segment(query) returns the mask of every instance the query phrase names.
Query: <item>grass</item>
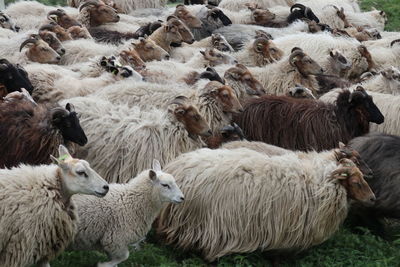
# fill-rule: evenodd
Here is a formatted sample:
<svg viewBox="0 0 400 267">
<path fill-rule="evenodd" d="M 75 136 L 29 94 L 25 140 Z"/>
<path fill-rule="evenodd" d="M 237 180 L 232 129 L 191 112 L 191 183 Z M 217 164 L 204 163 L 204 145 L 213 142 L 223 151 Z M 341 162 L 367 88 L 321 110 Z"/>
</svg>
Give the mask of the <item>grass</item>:
<svg viewBox="0 0 400 267">
<path fill-rule="evenodd" d="M 319 246 L 310 249 L 298 255 L 290 255 L 284 256 L 280 266 L 285 267 L 380 267 L 396 267 L 400 266 L 400 239 L 392 241 L 386 241 L 373 235 L 367 231 L 360 234 L 355 234 L 344 227 L 326 242 Z M 150 241 L 143 244 L 141 250 L 135 251 L 132 247 L 129 259 L 118 266 L 125 267 L 153 266 L 170 267 L 184 267 L 205 266 L 209 265 L 196 254 L 192 252 L 183 253 L 182 251 Z M 95 266 L 95 263 L 107 259 L 104 254 L 97 252 L 65 252 L 50 264 L 54 267 L 80 267 Z M 388 31 L 400 31 L 400 0 L 361 0 L 361 5 L 362 9 L 367 11 L 374 7 L 380 10 L 384 10 L 388 16 L 389 21 L 386 27 Z M 226 256 L 222 258 L 218 261 L 217 265 L 223 267 L 233 266 L 238 267 L 267 266 L 271 266 L 270 261 L 261 251 L 248 254 L 238 254 Z M 51 5 L 66 5 L 66 0 L 38 0 L 41 2 Z M 400 234 L 399 230 L 392 232 L 394 236 Z M 15 0 L 5 0 L 6 4 Z M 171 7 L 178 3 L 171 3 Z"/>
</svg>

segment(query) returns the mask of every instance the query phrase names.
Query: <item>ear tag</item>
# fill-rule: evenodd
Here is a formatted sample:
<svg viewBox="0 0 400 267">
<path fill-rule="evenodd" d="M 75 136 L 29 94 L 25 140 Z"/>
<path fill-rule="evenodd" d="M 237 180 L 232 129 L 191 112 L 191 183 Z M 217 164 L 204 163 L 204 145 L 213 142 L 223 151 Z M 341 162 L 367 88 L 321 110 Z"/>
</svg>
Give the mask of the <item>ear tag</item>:
<svg viewBox="0 0 400 267">
<path fill-rule="evenodd" d="M 348 176 L 347 173 L 342 173 L 341 176 L 343 177 L 347 177 Z"/>
<path fill-rule="evenodd" d="M 63 155 L 58 158 L 59 161 L 63 161 L 68 158 L 68 155 L 66 154 Z"/>
</svg>

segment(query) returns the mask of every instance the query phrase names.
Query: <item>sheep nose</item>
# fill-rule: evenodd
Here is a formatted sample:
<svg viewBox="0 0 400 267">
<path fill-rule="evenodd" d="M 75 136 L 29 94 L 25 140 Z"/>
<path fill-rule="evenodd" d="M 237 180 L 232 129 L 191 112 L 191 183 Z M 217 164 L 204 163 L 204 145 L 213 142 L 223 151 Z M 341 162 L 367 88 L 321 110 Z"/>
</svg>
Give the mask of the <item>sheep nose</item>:
<svg viewBox="0 0 400 267">
<path fill-rule="evenodd" d="M 62 58 L 59 56 L 57 56 L 56 59 L 58 61 Z"/>
<path fill-rule="evenodd" d="M 19 26 L 15 26 L 16 33 L 17 32 L 19 32 L 20 28 Z"/>
<path fill-rule="evenodd" d="M 239 62 L 236 60 L 234 60 L 234 64 L 237 64 Z"/>
<path fill-rule="evenodd" d="M 107 193 L 109 189 L 109 185 L 104 185 L 103 188 Z"/>
<path fill-rule="evenodd" d="M 180 197 L 180 200 L 183 201 L 184 201 L 184 197 Z"/>
<path fill-rule="evenodd" d="M 370 198 L 370 202 L 373 203 L 376 201 L 376 197 L 374 196 Z"/>
<path fill-rule="evenodd" d="M 211 129 L 206 132 L 208 133 L 211 137 L 212 133 Z"/>
<path fill-rule="evenodd" d="M 170 58 L 169 54 L 168 56 L 167 54 L 165 57 L 166 60 L 169 60 Z"/>
<path fill-rule="evenodd" d="M 243 108 L 239 108 L 238 110 L 240 113 L 244 111 Z"/>
<path fill-rule="evenodd" d="M 66 51 L 63 47 L 61 50 L 62 55 L 63 53 L 64 55 Z"/>
</svg>

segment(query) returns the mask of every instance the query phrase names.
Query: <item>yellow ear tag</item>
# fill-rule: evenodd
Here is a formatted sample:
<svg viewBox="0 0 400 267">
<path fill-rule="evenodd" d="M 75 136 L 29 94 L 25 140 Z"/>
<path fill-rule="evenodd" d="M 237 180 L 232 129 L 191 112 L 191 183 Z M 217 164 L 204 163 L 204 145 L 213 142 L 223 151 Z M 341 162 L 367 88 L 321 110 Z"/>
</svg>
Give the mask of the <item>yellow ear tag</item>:
<svg viewBox="0 0 400 267">
<path fill-rule="evenodd" d="M 68 155 L 66 154 L 61 156 L 57 159 L 60 161 L 64 161 L 67 157 L 68 159 Z"/>
</svg>

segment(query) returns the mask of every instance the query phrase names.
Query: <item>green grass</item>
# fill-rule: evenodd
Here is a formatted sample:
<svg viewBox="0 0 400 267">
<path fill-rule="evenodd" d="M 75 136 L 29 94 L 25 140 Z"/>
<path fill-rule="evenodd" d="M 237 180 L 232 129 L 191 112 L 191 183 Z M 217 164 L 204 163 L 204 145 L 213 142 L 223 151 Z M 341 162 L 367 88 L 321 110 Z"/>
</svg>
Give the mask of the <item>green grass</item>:
<svg viewBox="0 0 400 267">
<path fill-rule="evenodd" d="M 370 9 L 373 7 L 377 8 L 376 9 L 385 11 L 388 16 L 388 23 L 386 26 L 385 30 L 390 31 L 399 31 L 400 29 L 400 0 L 363 0 L 358 2 L 362 3 L 361 4 L 361 8 L 366 11 L 372 10 Z"/>
</svg>

